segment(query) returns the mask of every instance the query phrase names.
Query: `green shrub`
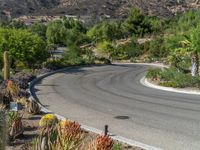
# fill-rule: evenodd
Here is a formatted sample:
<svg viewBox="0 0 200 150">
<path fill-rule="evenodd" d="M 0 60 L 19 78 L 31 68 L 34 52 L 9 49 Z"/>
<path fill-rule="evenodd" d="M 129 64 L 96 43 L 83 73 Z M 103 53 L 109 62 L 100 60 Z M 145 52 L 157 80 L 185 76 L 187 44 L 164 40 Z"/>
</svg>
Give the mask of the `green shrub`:
<svg viewBox="0 0 200 150">
<path fill-rule="evenodd" d="M 113 146 L 112 150 L 122 150 L 122 144 L 118 143 L 115 143 Z"/>
<path fill-rule="evenodd" d="M 129 59 L 133 57 L 134 59 L 134 57 L 138 57 L 141 53 L 141 51 L 138 47 L 136 43 L 132 42 L 130 43 L 128 43 L 124 45 L 119 45 L 116 49 L 114 53 L 113 52 L 112 56 L 114 59 L 123 60 Z"/>
<path fill-rule="evenodd" d="M 159 85 L 167 87 L 170 87 L 177 88 L 181 86 L 176 83 L 171 81 L 167 81 L 169 82 L 161 82 Z"/>
<path fill-rule="evenodd" d="M 147 73 L 146 77 L 151 79 L 160 78 L 160 77 L 162 70 L 158 68 L 154 69 L 149 69 L 148 73 Z"/>
<path fill-rule="evenodd" d="M 3 53 L 0 52 L 0 71 L 1 69 L 2 67 L 3 69 Z"/>
<path fill-rule="evenodd" d="M 46 61 L 44 64 L 44 67 L 50 69 L 54 70 L 62 68 L 66 66 L 66 64 L 62 61 L 64 60 L 48 60 L 50 61 Z"/>
<path fill-rule="evenodd" d="M 186 73 L 181 72 L 174 68 L 168 68 L 163 70 L 159 69 L 152 69 L 148 72 L 146 77 L 148 78 L 155 79 L 155 78 L 160 80 L 162 82 L 158 83 L 163 86 L 169 87 L 180 88 L 191 87 L 200 88 L 200 77 L 193 77 L 189 74 L 184 74 Z"/>
</svg>

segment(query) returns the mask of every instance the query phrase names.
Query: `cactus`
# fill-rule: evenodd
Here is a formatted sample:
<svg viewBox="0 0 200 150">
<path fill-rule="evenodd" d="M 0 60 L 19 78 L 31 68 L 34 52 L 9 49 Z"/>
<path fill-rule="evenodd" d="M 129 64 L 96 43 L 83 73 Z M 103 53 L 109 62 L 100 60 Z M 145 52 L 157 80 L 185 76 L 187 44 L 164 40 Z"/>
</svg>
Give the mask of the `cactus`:
<svg viewBox="0 0 200 150">
<path fill-rule="evenodd" d="M 41 108 L 36 101 L 32 101 L 28 102 L 27 108 L 28 112 L 28 113 L 33 114 L 38 114 L 40 112 Z"/>
<path fill-rule="evenodd" d="M 5 115 L 3 111 L 0 111 L 0 148 L 1 150 L 5 150 L 5 146 L 6 136 L 5 130 L 6 132 L 6 124 Z"/>
<path fill-rule="evenodd" d="M 41 118 L 41 119 L 39 123 L 40 127 L 43 128 L 54 126 L 57 124 L 58 120 L 56 116 L 52 114 L 47 114 L 45 115 Z"/>
<path fill-rule="evenodd" d="M 8 51 L 5 51 L 4 54 L 4 80 L 8 80 L 10 77 L 10 68 L 9 55 Z"/>
</svg>

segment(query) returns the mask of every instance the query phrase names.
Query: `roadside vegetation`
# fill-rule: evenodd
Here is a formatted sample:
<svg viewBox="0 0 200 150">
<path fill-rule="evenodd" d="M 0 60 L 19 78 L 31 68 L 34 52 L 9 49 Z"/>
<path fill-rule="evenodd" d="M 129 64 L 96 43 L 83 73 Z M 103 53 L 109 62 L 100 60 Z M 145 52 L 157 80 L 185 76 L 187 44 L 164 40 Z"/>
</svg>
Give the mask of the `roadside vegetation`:
<svg viewBox="0 0 200 150">
<path fill-rule="evenodd" d="M 22 22 L 12 21 L 1 23 L 0 28 L 0 68 L 4 68 L 0 73 L 1 87 L 0 95 L 1 109 L 9 110 L 10 102 L 18 102 L 23 108 L 21 112 L 8 112 L 8 129 L 7 133 L 9 137 L 8 144 L 22 137 L 24 131 L 23 116 L 24 112 L 33 115 L 39 114 L 41 108 L 36 102 L 28 100 L 29 95 L 26 91 L 28 87 L 28 82 L 32 81 L 38 74 L 68 66 L 89 64 L 108 64 L 112 61 L 149 62 L 160 62 L 172 66 L 167 69 L 150 69 L 147 76 L 151 81 L 163 86 L 185 88 L 185 87 L 200 88 L 199 65 L 200 39 L 200 11 L 190 11 L 170 19 L 166 19 L 155 17 L 145 16 L 141 10 L 137 9 L 131 9 L 127 18 L 123 20 L 113 21 L 115 20 L 103 20 L 92 26 L 88 26 L 80 21 L 63 17 L 59 20 L 52 21 L 47 24 L 40 22 L 35 23 L 31 25 L 26 25 Z M 63 121 L 59 120 L 54 116 L 48 114 L 41 117 L 39 132 L 33 143 L 29 143 L 28 147 L 34 150 L 43 149 L 49 150 L 60 149 L 80 149 L 84 142 L 84 134 L 78 123 L 69 120 Z M 103 135 L 99 135 L 91 142 L 86 143 L 87 149 L 112 150 L 118 150 L 122 149 L 120 144 L 114 144 L 114 142 L 109 136 Z M 62 57 L 57 58 L 53 57 L 51 52 L 58 49 L 60 47 L 67 49 L 63 52 Z M 9 55 L 9 71 L 5 69 L 4 59 L 5 50 Z M 2 76 L 5 71 L 11 72 L 11 78 L 4 82 Z M 0 139 L 0 146 L 3 144 Z"/>
</svg>

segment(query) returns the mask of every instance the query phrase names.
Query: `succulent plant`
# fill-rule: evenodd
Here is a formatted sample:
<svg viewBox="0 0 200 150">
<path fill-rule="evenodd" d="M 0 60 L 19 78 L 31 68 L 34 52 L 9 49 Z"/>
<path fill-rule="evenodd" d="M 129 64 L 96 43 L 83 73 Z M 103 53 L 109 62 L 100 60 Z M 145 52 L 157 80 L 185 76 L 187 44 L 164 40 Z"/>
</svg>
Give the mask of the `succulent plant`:
<svg viewBox="0 0 200 150">
<path fill-rule="evenodd" d="M 19 137 L 23 136 L 24 128 L 22 122 L 22 116 L 16 112 L 11 112 L 14 113 L 9 115 L 11 116 L 9 121 L 11 122 L 8 124 L 12 125 L 9 127 L 9 139 L 12 140 L 13 140 Z"/>
<path fill-rule="evenodd" d="M 8 80 L 7 83 L 7 92 L 9 92 L 12 96 L 14 98 L 18 97 L 19 93 L 19 86 L 12 80 Z"/>
<path fill-rule="evenodd" d="M 8 51 L 5 51 L 4 54 L 4 80 L 8 80 L 10 77 L 10 66 L 9 55 Z"/>
<path fill-rule="evenodd" d="M 32 114 L 36 114 L 40 113 L 41 109 L 41 108 L 37 102 L 33 100 L 32 101 L 28 101 L 27 108 L 28 113 Z"/>
<path fill-rule="evenodd" d="M 58 138 L 58 133 L 57 126 L 45 126 L 47 127 L 40 128 L 39 136 L 33 141 L 32 146 L 32 150 L 61 150 L 57 148 L 56 142 Z"/>
<path fill-rule="evenodd" d="M 89 146 L 88 150 L 112 150 L 114 143 L 112 139 L 107 135 L 101 135 L 97 136 L 96 140 L 91 142 Z"/>
<path fill-rule="evenodd" d="M 41 128 L 49 127 L 54 126 L 57 124 L 58 120 L 56 116 L 52 114 L 47 114 L 43 116 L 40 120 L 39 124 Z"/>
<path fill-rule="evenodd" d="M 82 141 L 84 137 L 82 130 L 81 132 L 81 127 L 78 123 L 67 120 L 63 121 L 61 121 L 58 126 L 58 139 L 57 137 L 56 147 L 60 150 L 76 150 L 80 149 L 80 146 Z"/>
</svg>

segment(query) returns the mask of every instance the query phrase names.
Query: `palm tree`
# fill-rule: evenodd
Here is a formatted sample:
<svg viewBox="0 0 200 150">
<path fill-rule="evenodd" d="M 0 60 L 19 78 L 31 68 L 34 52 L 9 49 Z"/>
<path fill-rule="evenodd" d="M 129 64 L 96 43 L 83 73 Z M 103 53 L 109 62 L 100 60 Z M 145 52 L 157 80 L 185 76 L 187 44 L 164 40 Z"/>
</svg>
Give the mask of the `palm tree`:
<svg viewBox="0 0 200 150">
<path fill-rule="evenodd" d="M 199 57 L 198 52 L 200 52 L 200 26 L 199 26 L 195 28 L 190 31 L 188 37 L 187 35 L 183 36 L 185 37 L 185 40 L 181 42 L 183 44 L 184 48 L 186 48 L 190 53 L 191 51 L 191 57 L 192 67 L 191 72 L 192 76 L 198 76 L 199 68 Z"/>
</svg>

